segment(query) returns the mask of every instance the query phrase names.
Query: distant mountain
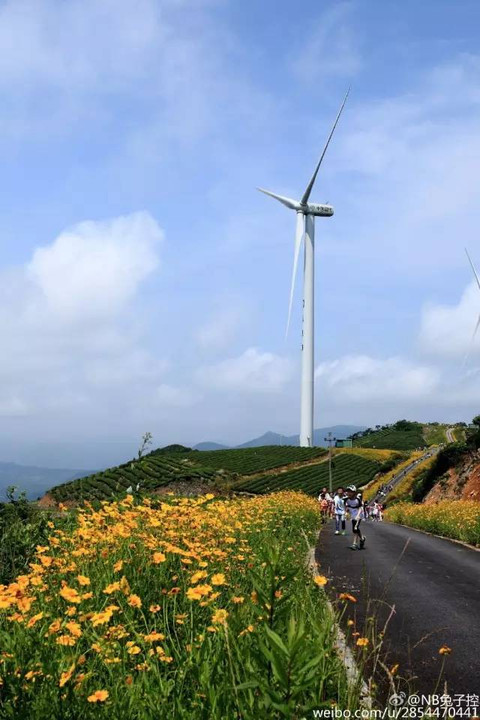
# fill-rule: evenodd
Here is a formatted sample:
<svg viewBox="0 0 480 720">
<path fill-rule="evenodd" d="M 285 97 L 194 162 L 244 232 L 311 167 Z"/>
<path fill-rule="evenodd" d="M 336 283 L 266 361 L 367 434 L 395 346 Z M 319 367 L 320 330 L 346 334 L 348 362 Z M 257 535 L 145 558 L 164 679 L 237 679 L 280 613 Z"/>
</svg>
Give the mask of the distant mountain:
<svg viewBox="0 0 480 720">
<path fill-rule="evenodd" d="M 345 425 L 337 425 L 328 427 L 316 429 L 314 431 L 314 446 L 326 446 L 327 444 L 324 439 L 330 431 L 333 437 L 340 439 L 344 439 L 352 434 L 366 429 L 365 426 Z M 240 445 L 238 447 L 242 448 L 257 447 L 267 445 L 288 445 L 299 446 L 299 435 L 287 436 L 272 432 L 268 432 L 263 435 Z"/>
<path fill-rule="evenodd" d="M 202 442 L 194 446 L 193 450 L 205 451 L 220 450 L 225 449 L 229 449 L 228 446 L 219 443 L 213 442 Z"/>
<path fill-rule="evenodd" d="M 0 502 L 5 501 L 7 487 L 14 485 L 20 492 L 24 490 L 28 499 L 33 500 L 41 496 L 51 487 L 70 480 L 88 475 L 92 471 L 69 469 L 55 469 L 33 466 L 25 466 L 13 463 L 0 462 Z"/>
</svg>

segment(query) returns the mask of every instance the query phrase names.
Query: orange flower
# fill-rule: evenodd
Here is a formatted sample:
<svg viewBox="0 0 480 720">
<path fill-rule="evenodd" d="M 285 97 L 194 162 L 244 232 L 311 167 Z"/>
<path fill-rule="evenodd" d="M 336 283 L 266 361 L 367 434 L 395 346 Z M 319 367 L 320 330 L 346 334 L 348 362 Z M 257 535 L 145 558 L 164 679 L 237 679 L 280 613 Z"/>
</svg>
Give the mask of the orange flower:
<svg viewBox="0 0 480 720">
<path fill-rule="evenodd" d="M 131 655 L 136 655 L 140 653 L 141 651 L 140 647 L 136 646 L 138 645 L 133 645 L 128 649 L 127 653 Z"/>
<path fill-rule="evenodd" d="M 81 598 L 79 594 L 75 589 L 66 586 L 61 589 L 59 593 L 62 598 L 69 602 L 77 604 L 81 602 Z"/>
<path fill-rule="evenodd" d="M 91 703 L 104 702 L 109 696 L 109 695 L 108 691 L 104 690 L 97 690 L 91 695 L 87 698 L 87 701 Z"/>
<path fill-rule="evenodd" d="M 356 603 L 357 601 L 357 599 L 352 595 L 348 593 L 342 593 L 339 595 L 339 599 L 342 600 L 347 600 L 351 602 Z"/>
<path fill-rule="evenodd" d="M 103 590 L 104 594 L 111 594 L 115 592 L 120 590 L 120 582 L 115 582 L 110 584 Z"/>
<path fill-rule="evenodd" d="M 157 613 L 161 608 L 161 606 L 157 604 L 153 604 L 149 606 L 149 611 L 153 613 Z"/>
<path fill-rule="evenodd" d="M 87 577 L 82 575 L 78 575 L 77 578 L 78 583 L 83 586 L 87 586 L 91 584 L 90 579 Z"/>
<path fill-rule="evenodd" d="M 69 635 L 61 635 L 56 639 L 56 643 L 63 646 L 74 646 L 76 642 L 75 638 Z"/>
<path fill-rule="evenodd" d="M 445 645 L 443 645 L 438 651 L 440 655 L 447 655 L 451 653 L 451 648 Z"/>
<path fill-rule="evenodd" d="M 366 647 L 369 645 L 369 641 L 368 638 L 362 637 L 361 637 L 357 639 L 356 644 L 357 646 L 362 647 Z"/>
<path fill-rule="evenodd" d="M 137 595 L 133 594 L 129 596 L 127 601 L 130 606 L 136 608 L 140 608 L 142 605 L 141 598 Z"/>
<path fill-rule="evenodd" d="M 116 562 L 113 567 L 114 571 L 117 572 L 121 571 L 123 567 L 123 560 L 120 560 Z"/>
<path fill-rule="evenodd" d="M 59 687 L 62 688 L 70 679 L 74 671 L 75 667 L 75 663 L 73 663 L 67 671 L 61 673 L 60 679 L 59 682 Z"/>
<path fill-rule="evenodd" d="M 27 626 L 28 628 L 33 627 L 36 623 L 37 622 L 43 618 L 44 614 L 43 612 L 40 612 L 35 615 L 31 617 L 29 621 L 27 622 Z"/>
<path fill-rule="evenodd" d="M 326 585 L 328 581 L 326 577 L 322 575 L 317 575 L 314 577 L 314 581 L 316 585 L 322 587 Z"/>
<path fill-rule="evenodd" d="M 166 561 L 166 557 L 164 553 L 160 552 L 155 552 L 153 556 L 153 562 L 154 564 L 158 564 L 162 563 Z"/>
</svg>

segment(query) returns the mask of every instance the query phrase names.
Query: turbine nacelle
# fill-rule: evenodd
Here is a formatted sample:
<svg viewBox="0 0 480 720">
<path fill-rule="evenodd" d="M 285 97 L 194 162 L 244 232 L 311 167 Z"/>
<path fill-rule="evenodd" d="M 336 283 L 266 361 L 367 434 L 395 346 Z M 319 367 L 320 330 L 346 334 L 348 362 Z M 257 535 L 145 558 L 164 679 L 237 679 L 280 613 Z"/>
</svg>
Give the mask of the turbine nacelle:
<svg viewBox="0 0 480 720">
<path fill-rule="evenodd" d="M 319 204 L 307 203 L 305 210 L 301 209 L 301 212 L 305 212 L 303 213 L 316 216 L 330 217 L 334 215 L 334 210 L 332 206 L 325 204 Z"/>
<path fill-rule="evenodd" d="M 272 192 L 263 188 L 256 188 L 261 192 L 277 200 L 288 208 L 304 214 L 305 215 L 310 215 L 328 217 L 333 216 L 334 212 L 333 207 L 327 204 L 319 204 L 299 201 Z"/>
</svg>

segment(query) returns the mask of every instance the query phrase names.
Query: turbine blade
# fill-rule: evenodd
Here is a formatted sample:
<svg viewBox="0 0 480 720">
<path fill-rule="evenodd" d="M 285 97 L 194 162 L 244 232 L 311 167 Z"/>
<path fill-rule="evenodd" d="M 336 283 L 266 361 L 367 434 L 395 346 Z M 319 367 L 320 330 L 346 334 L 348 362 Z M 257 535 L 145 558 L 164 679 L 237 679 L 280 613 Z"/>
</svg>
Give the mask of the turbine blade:
<svg viewBox="0 0 480 720">
<path fill-rule="evenodd" d="M 472 350 L 475 341 L 476 335 L 480 326 L 480 313 L 475 327 L 475 328 L 473 332 L 468 351 L 464 358 L 463 367 L 465 366 L 468 360 Z"/>
<path fill-rule="evenodd" d="M 468 252 L 466 248 L 465 249 L 466 254 L 471 266 L 479 288 L 480 290 L 480 280 L 477 273 L 474 265 Z"/>
<path fill-rule="evenodd" d="M 300 203 L 290 198 L 283 196 L 277 194 L 262 188 L 256 188 L 261 192 L 277 200 L 290 209 L 298 210 L 300 207 Z"/>
<path fill-rule="evenodd" d="M 314 172 L 307 187 L 301 200 L 301 204 L 303 205 L 307 203 L 309 198 L 318 173 L 320 167 L 329 145 L 335 130 L 338 122 L 347 100 L 350 91 L 350 87 L 346 94 L 342 104 L 337 115 L 334 123 L 324 148 Z"/>
<path fill-rule="evenodd" d="M 305 217 L 303 213 L 299 212 L 298 211 L 297 215 L 294 254 L 294 258 L 292 276 L 290 295 L 288 315 L 286 331 L 286 337 L 288 336 L 294 293 L 296 276 L 297 272 L 298 260 L 302 239 L 303 239 L 305 230 Z"/>
</svg>

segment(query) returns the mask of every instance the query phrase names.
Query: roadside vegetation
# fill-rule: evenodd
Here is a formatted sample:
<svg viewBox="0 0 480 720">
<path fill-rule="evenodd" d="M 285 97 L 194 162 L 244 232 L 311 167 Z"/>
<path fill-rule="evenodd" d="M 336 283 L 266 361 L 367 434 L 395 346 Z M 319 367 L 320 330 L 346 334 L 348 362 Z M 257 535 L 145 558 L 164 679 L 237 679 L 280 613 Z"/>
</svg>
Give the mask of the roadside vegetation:
<svg viewBox="0 0 480 720">
<path fill-rule="evenodd" d="M 215 500 L 212 495 L 191 499 L 169 497 L 165 501 L 136 503 L 130 495 L 118 502 L 63 512 L 72 519 L 70 529 L 49 520 L 49 537 L 37 546 L 32 563 L 12 584 L 0 587 L 0 699 L 5 717 L 76 720 L 102 717 L 147 720 L 167 718 L 223 720 L 227 718 L 302 717 L 315 707 L 357 708 L 359 699 L 347 689 L 344 668 L 335 652 L 331 618 L 322 589 L 327 580 L 321 575 L 313 576 L 302 559 L 317 537 L 318 504 L 301 494 L 289 492 L 251 499 Z"/>
<path fill-rule="evenodd" d="M 458 500 L 456 501 L 444 501 L 434 504 L 399 503 L 389 507 L 385 514 L 387 520 L 436 534 L 466 542 L 480 547 L 480 502 Z"/>
</svg>

